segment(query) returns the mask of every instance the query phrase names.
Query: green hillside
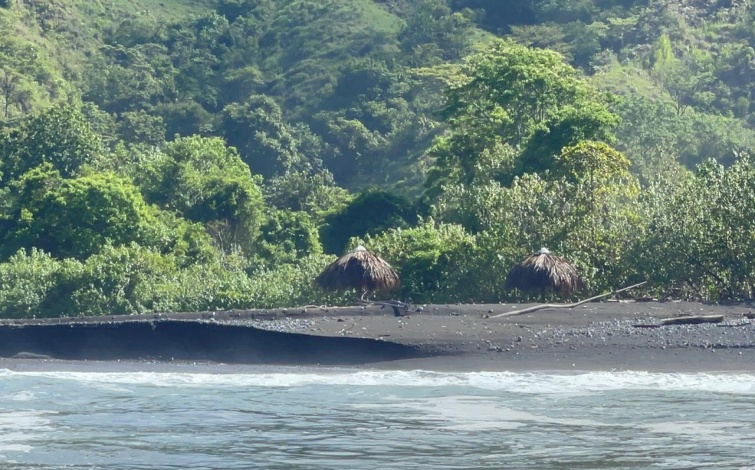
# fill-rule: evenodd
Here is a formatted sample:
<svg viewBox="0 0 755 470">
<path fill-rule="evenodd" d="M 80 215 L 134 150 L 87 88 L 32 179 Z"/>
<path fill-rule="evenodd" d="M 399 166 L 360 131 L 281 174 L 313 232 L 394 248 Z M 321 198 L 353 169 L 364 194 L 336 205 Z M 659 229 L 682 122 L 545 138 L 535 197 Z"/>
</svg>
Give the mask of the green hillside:
<svg viewBox="0 0 755 470">
<path fill-rule="evenodd" d="M 189 15 L 205 14 L 213 9 L 215 2 L 195 0 L 136 0 L 128 2 L 95 0 L 67 0 L 52 2 L 44 0 L 4 0 L 0 13 L 0 58 L 2 78 L 11 85 L 5 87 L 9 99 L 4 100 L 4 116 L 7 120 L 60 100 L 66 100 L 81 94 L 81 75 L 89 57 L 97 53 L 105 33 L 125 21 L 151 21 L 155 23 L 183 18 Z"/>
<path fill-rule="evenodd" d="M 683 117 L 683 127 L 707 129 L 712 142 L 680 142 L 667 149 L 686 165 L 698 164 L 708 156 L 730 161 L 732 151 L 753 143 L 750 70 L 751 8 L 745 5 L 628 1 L 451 1 L 278 1 L 249 0 L 132 2 L 63 0 L 57 3 L 13 0 L 1 13 L 5 56 L 3 73 L 15 80 L 15 96 L 9 96 L 8 119 L 56 101 L 81 96 L 112 116 L 108 139 L 159 141 L 197 132 L 201 127 L 224 137 L 222 110 L 232 103 L 242 108 L 249 96 L 269 97 L 286 124 L 319 141 L 315 155 L 289 155 L 284 158 L 324 165 L 341 185 L 354 189 L 374 184 L 414 194 L 422 179 L 422 157 L 437 129 L 442 90 L 431 69 L 458 62 L 475 43 L 484 42 L 494 34 L 528 45 L 556 50 L 595 81 L 599 88 L 631 97 L 635 107 L 645 99 L 665 102 L 670 113 Z M 123 112 L 147 112 L 158 129 L 121 129 Z M 640 154 L 638 136 L 621 128 L 618 147 L 625 152 Z M 260 162 L 260 172 L 269 177 L 273 162 Z M 714 155 L 703 155 L 715 141 L 722 142 Z M 114 83 L 116 73 L 141 83 L 134 87 L 121 77 Z M 644 159 L 636 158 L 636 171 L 643 171 Z M 619 114 L 632 118 L 633 111 L 621 108 Z M 176 117 L 192 113 L 194 123 Z M 233 141 L 238 148 L 250 143 Z"/>
<path fill-rule="evenodd" d="M 526 254 L 544 245 L 572 259 L 582 273 L 585 289 L 593 293 L 638 280 L 649 280 L 648 294 L 712 300 L 755 297 L 755 235 L 748 230 L 755 212 L 755 144 L 754 7 L 748 2 L 689 0 L 200 0 L 0 0 L 0 315 L 64 314 L 231 308 L 347 301 L 342 293 L 323 293 L 311 287 L 311 277 L 334 256 L 361 241 L 396 265 L 402 278 L 401 296 L 426 301 L 525 299 L 528 293 L 503 290 L 506 271 Z"/>
</svg>

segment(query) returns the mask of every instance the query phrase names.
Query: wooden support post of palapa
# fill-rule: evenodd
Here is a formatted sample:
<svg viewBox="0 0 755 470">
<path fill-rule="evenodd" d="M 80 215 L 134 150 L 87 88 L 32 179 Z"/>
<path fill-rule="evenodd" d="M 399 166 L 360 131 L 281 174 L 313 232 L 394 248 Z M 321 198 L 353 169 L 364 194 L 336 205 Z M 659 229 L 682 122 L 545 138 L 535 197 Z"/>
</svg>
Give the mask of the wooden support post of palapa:
<svg viewBox="0 0 755 470">
<path fill-rule="evenodd" d="M 684 316 L 668 318 L 661 320 L 661 325 L 683 325 L 688 324 L 711 323 L 721 323 L 724 319 L 724 315 L 692 315 L 690 316 Z"/>
<path fill-rule="evenodd" d="M 568 309 L 576 307 L 595 300 L 632 289 L 648 283 L 645 281 L 617 290 L 596 296 L 574 303 L 568 304 L 543 304 L 509 312 L 499 314 L 489 317 L 492 319 L 526 314 L 540 310 L 552 308 L 559 308 Z"/>
</svg>

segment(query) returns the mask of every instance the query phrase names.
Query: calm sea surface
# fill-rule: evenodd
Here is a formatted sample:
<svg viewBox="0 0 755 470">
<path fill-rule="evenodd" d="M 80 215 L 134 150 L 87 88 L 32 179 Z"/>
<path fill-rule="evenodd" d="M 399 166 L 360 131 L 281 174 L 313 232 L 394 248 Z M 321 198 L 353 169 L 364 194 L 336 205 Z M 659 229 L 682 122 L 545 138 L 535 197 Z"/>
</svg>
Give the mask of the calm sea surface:
<svg viewBox="0 0 755 470">
<path fill-rule="evenodd" d="M 467 373 L 300 368 L 268 368 L 217 366 L 186 366 L 162 370 L 140 370 L 138 365 L 101 364 L 64 370 L 13 371 L 0 368 L 0 469 L 240 469 L 255 468 L 358 469 L 589 468 L 684 469 L 703 468 L 755 469 L 755 374 L 556 373 L 523 373 L 489 372 Z"/>
</svg>

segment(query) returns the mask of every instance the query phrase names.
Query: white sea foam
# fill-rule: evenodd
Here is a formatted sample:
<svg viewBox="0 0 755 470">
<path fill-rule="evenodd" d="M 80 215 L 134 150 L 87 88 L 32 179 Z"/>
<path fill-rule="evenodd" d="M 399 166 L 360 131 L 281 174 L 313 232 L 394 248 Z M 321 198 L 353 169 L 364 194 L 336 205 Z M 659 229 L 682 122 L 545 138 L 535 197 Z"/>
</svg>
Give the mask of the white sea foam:
<svg viewBox="0 0 755 470">
<path fill-rule="evenodd" d="M 389 408 L 393 410 L 400 409 L 415 411 L 432 417 L 445 423 L 443 429 L 472 431 L 485 430 L 513 430 L 536 423 L 552 425 L 591 427 L 613 426 L 614 425 L 590 419 L 565 417 L 555 417 L 518 410 L 503 405 L 494 399 L 488 399 L 477 396 L 447 396 L 428 399 L 421 399 L 399 400 L 387 403 L 364 405 L 351 405 L 358 409 L 382 409 Z"/>
<path fill-rule="evenodd" d="M 334 369 L 297 368 L 280 372 L 271 372 L 267 369 L 259 371 L 252 369 L 247 373 L 123 372 L 42 371 L 13 371 L 0 368 L 0 379 L 24 376 L 57 381 L 71 381 L 95 387 L 121 385 L 139 385 L 157 387 L 295 387 L 314 385 L 369 387 L 375 386 L 408 387 L 471 387 L 477 389 L 527 394 L 554 395 L 594 393 L 615 390 L 646 390 L 691 391 L 751 395 L 755 394 L 755 374 L 721 373 L 669 373 L 621 372 L 547 373 L 481 372 L 450 373 L 444 372 Z"/>
<path fill-rule="evenodd" d="M 679 435 L 685 438 L 703 440 L 714 442 L 721 445 L 730 446 L 741 445 L 750 447 L 752 443 L 750 426 L 744 423 L 726 422 L 722 422 L 704 423 L 696 420 L 694 421 L 679 421 L 652 423 L 646 423 L 636 426 L 656 434 L 666 434 Z"/>
<path fill-rule="evenodd" d="M 36 397 L 35 393 L 28 391 L 21 391 L 6 395 L 0 395 L 0 402 L 6 402 L 10 401 L 23 402 L 33 401 Z"/>
<path fill-rule="evenodd" d="M 0 453 L 5 452 L 20 452 L 27 453 L 32 450 L 32 446 L 27 443 L 30 438 L 50 430 L 51 428 L 49 419 L 47 418 L 48 412 L 33 410 L 9 410 L 0 408 Z"/>
</svg>

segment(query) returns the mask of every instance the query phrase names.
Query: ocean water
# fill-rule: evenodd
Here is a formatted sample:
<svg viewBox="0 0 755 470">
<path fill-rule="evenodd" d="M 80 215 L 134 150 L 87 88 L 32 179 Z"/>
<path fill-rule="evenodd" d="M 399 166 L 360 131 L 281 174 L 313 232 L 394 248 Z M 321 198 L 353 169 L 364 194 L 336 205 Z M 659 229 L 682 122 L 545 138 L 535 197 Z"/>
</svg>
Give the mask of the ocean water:
<svg viewBox="0 0 755 470">
<path fill-rule="evenodd" d="M 589 469 L 755 469 L 755 374 L 669 374 L 630 372 L 536 373 L 483 372 L 466 373 L 341 369 L 208 366 L 150 370 L 101 364 L 65 370 L 0 370 L 0 469 L 15 469 L 441 469 Z"/>
</svg>

